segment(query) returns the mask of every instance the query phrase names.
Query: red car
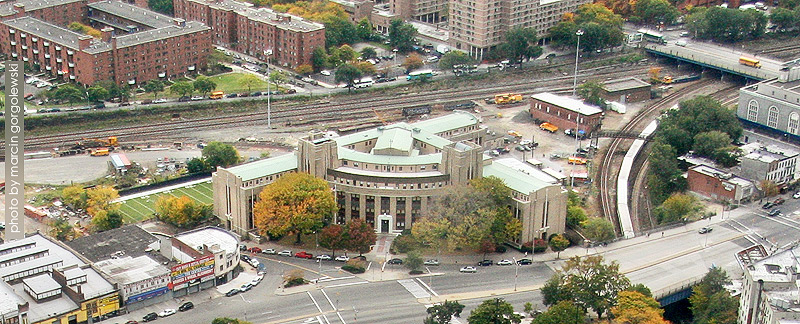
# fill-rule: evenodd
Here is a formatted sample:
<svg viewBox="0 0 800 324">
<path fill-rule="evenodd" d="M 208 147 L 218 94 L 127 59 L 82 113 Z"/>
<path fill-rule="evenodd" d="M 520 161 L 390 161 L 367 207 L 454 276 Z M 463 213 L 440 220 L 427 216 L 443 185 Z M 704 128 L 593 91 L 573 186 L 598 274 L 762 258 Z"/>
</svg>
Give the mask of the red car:
<svg viewBox="0 0 800 324">
<path fill-rule="evenodd" d="M 250 252 L 255 253 L 261 253 L 262 251 L 262 249 L 258 247 L 252 247 L 248 249 Z"/>
<path fill-rule="evenodd" d="M 301 258 L 312 259 L 313 257 L 313 255 L 308 253 L 304 251 L 302 251 L 295 254 L 295 257 Z"/>
</svg>

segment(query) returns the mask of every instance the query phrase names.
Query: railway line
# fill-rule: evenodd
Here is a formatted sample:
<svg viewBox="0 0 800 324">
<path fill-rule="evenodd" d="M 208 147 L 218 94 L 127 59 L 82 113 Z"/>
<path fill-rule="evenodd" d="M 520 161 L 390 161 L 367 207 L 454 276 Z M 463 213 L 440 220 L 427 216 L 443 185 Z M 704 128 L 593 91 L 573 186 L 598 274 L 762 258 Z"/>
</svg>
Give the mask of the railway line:
<svg viewBox="0 0 800 324">
<path fill-rule="evenodd" d="M 431 91 L 423 93 L 410 93 L 388 98 L 384 97 L 358 98 L 343 100 L 339 102 L 319 102 L 307 105 L 287 104 L 272 105 L 272 120 L 277 123 L 297 122 L 310 123 L 353 120 L 372 116 L 376 110 L 385 114 L 399 113 L 402 108 L 427 104 L 431 105 L 470 100 L 475 100 L 503 92 L 517 92 L 527 95 L 533 92 L 566 90 L 565 84 L 570 83 L 572 76 L 563 76 L 533 82 L 523 79 L 512 83 L 490 86 L 477 86 Z M 124 140 L 144 136 L 151 137 L 157 134 L 169 134 L 189 130 L 206 129 L 231 125 L 250 125 L 262 123 L 267 120 L 267 111 L 258 111 L 227 116 L 196 118 L 197 119 L 152 123 L 154 124 L 117 127 L 26 138 L 27 148 L 49 148 L 71 144 L 83 138 L 94 137 L 116 136 Z M 627 66 L 629 67 L 615 68 L 612 73 L 604 69 L 596 69 L 592 72 L 607 77 L 639 75 L 646 75 L 647 69 L 640 66 Z M 594 74 L 583 76 L 591 78 Z M 2 141 L 0 147 L 4 146 Z"/>
<path fill-rule="evenodd" d="M 778 53 L 786 51 L 795 50 L 800 50 L 800 44 L 795 44 L 793 45 L 789 45 L 781 47 L 777 47 L 758 51 L 761 54 L 767 54 Z"/>
</svg>

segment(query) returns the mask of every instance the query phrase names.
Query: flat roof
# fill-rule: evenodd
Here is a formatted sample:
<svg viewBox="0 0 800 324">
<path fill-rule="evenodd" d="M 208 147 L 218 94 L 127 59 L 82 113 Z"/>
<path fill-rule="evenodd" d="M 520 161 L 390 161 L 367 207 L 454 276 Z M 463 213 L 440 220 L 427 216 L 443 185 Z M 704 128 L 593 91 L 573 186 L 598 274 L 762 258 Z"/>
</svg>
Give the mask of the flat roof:
<svg viewBox="0 0 800 324">
<path fill-rule="evenodd" d="M 453 113 L 430 119 L 424 120 L 411 124 L 412 127 L 419 128 L 431 133 L 436 134 L 465 127 L 472 125 L 476 125 L 481 122 L 480 118 L 468 112 L 457 110 L 452 112 Z"/>
<path fill-rule="evenodd" d="M 11 252 L 5 252 L 7 251 L 18 248 L 26 246 L 28 246 L 28 248 L 35 246 L 35 242 L 33 240 L 26 238 L 18 240 L 17 240 L 0 244 L 0 255 L 2 255 Z"/>
<path fill-rule="evenodd" d="M 26 278 L 21 281 L 35 293 L 38 294 L 60 289 L 62 288 L 60 284 L 53 279 L 50 274 L 43 274 L 35 276 Z"/>
<path fill-rule="evenodd" d="M 34 323 L 51 318 L 54 314 L 59 315 L 64 314 L 79 308 L 79 305 L 74 302 L 63 293 L 60 298 L 49 299 L 43 302 L 38 302 L 24 292 L 24 284 L 21 282 L 12 286 L 17 293 L 17 296 L 21 298 L 27 302 L 29 306 L 27 313 L 29 323 Z"/>
<path fill-rule="evenodd" d="M 609 92 L 613 92 L 634 89 L 647 87 L 648 88 L 652 87 L 650 84 L 637 78 L 633 77 L 611 80 L 603 82 L 603 89 Z"/>
<path fill-rule="evenodd" d="M 242 179 L 242 181 L 247 181 L 270 175 L 297 169 L 298 158 L 295 152 L 256 161 L 224 169 L 225 170 Z"/>
<path fill-rule="evenodd" d="M 91 261 L 96 262 L 109 259 L 113 257 L 123 257 L 125 256 L 136 257 L 149 254 L 147 251 L 151 244 L 159 239 L 143 229 L 136 224 L 122 225 L 122 227 L 77 238 L 71 241 L 64 243 Z M 151 254 L 160 255 L 157 252 Z"/>
<path fill-rule="evenodd" d="M 66 264 L 64 260 L 60 256 L 56 255 L 49 255 L 39 258 L 37 258 L 23 262 L 0 268 L 0 278 L 10 275 L 38 268 L 45 266 L 52 265 L 55 267 L 59 267 Z"/>
<path fill-rule="evenodd" d="M 133 283 L 152 278 L 156 278 L 170 273 L 170 269 L 154 260 L 148 256 L 143 255 L 136 257 L 127 256 L 122 258 L 110 259 L 94 263 L 97 268 L 118 283 L 124 285 Z"/>
<path fill-rule="evenodd" d="M 79 44 L 79 39 L 85 37 L 92 37 L 87 35 L 83 35 L 72 31 L 29 16 L 28 16 L 3 21 L 5 24 L 12 28 L 41 38 L 72 49 L 76 51 L 81 50 Z M 89 53 L 97 53 L 112 49 L 109 44 L 93 38 L 90 46 L 83 50 Z"/>
<path fill-rule="evenodd" d="M 174 18 L 149 10 L 142 8 L 120 1 L 116 1 L 106 0 L 108 1 L 103 1 L 88 3 L 88 7 L 92 9 L 97 10 L 133 21 L 142 25 L 157 29 L 174 25 Z"/>
<path fill-rule="evenodd" d="M 373 150 L 381 150 L 392 149 L 404 152 L 409 155 L 413 147 L 413 137 L 410 131 L 408 130 L 397 128 L 391 128 L 393 129 L 386 130 L 378 137 Z"/>
<path fill-rule="evenodd" d="M 48 251 L 48 248 L 39 246 L 39 247 L 33 246 L 35 247 L 20 250 L 16 252 L 0 255 L 0 264 L 19 258 L 42 253 Z"/>
<path fill-rule="evenodd" d="M 546 187 L 557 185 L 557 180 L 541 171 L 512 158 L 496 159 L 490 164 L 483 166 L 483 177 L 494 176 L 502 180 L 511 189 L 526 195 Z"/>
<path fill-rule="evenodd" d="M 193 249 L 205 245 L 210 248 L 214 245 L 218 245 L 221 249 L 225 250 L 226 254 L 233 254 L 238 250 L 239 240 L 234 234 L 225 230 L 215 227 L 207 227 L 185 232 L 173 236 Z"/>
<path fill-rule="evenodd" d="M 17 295 L 12 287 L 4 281 L 0 280 L 0 314 L 12 314 L 18 312 L 20 306 L 25 304 L 25 300 Z"/>
<path fill-rule="evenodd" d="M 333 139 L 340 147 L 346 146 L 373 139 L 377 139 L 385 133 L 394 129 L 402 129 L 410 131 L 410 136 L 414 139 L 420 141 L 438 148 L 442 148 L 452 142 L 432 132 L 427 128 L 420 127 L 415 124 L 410 124 L 402 122 L 399 123 L 377 127 L 347 135 L 338 137 Z M 454 127 L 446 130 L 456 129 Z"/>
<path fill-rule="evenodd" d="M 740 186 L 745 186 L 752 185 L 752 183 L 746 179 L 736 176 L 724 171 L 704 164 L 701 164 L 688 168 L 704 175 L 712 177 L 716 177 L 719 175 L 723 175 L 730 174 L 730 177 L 727 179 L 721 179 L 728 182 L 733 183 Z"/>
<path fill-rule="evenodd" d="M 185 26 L 181 26 L 173 25 L 161 28 L 139 32 L 122 36 L 116 36 L 117 48 L 132 46 L 150 42 L 158 40 L 171 38 L 183 35 L 195 33 L 210 30 L 210 28 L 201 22 L 193 21 L 185 22 Z"/>
<path fill-rule="evenodd" d="M 531 98 L 558 106 L 578 113 L 587 116 L 602 113 L 601 109 L 597 107 L 585 104 L 583 101 L 568 97 L 555 95 L 554 94 L 546 92 L 531 95 Z"/>
<path fill-rule="evenodd" d="M 233 11 L 252 20 L 263 22 L 284 29 L 303 32 L 324 29 L 324 25 L 307 20 L 297 16 L 283 13 L 279 13 L 267 8 L 256 8 L 251 4 L 237 1 L 227 0 L 189 0 L 214 8 Z M 282 19 L 279 22 L 279 16 L 288 17 L 289 19 Z"/>
</svg>

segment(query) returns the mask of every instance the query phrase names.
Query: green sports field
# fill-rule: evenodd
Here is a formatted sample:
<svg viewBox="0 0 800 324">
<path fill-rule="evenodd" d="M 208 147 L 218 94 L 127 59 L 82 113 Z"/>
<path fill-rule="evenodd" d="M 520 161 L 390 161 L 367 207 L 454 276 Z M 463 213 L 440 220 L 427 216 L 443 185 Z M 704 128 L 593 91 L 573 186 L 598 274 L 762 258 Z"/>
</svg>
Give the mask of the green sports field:
<svg viewBox="0 0 800 324">
<path fill-rule="evenodd" d="M 170 195 L 178 197 L 185 195 L 199 203 L 210 204 L 213 202 L 212 193 L 212 186 L 210 181 L 208 181 L 183 187 L 141 197 L 125 200 L 121 205 L 120 209 L 125 223 L 136 223 L 153 217 L 155 210 L 155 203 L 160 195 Z"/>
</svg>

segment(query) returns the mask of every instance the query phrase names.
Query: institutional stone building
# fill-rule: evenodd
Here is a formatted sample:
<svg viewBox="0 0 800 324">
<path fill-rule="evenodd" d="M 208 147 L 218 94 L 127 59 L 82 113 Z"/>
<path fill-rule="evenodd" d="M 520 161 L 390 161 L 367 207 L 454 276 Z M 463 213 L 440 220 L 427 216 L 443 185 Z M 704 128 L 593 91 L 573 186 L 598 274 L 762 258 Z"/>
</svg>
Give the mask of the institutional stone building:
<svg viewBox="0 0 800 324">
<path fill-rule="evenodd" d="M 467 184 L 471 179 L 492 176 L 502 179 L 513 192 L 512 213 L 524 224 L 521 236 L 513 241 L 518 244 L 564 231 L 566 211 L 566 191 L 556 179 L 539 170 L 513 159 L 493 160 L 483 152 L 486 130 L 478 117 L 466 112 L 457 111 L 451 114 L 414 123 L 398 123 L 339 137 L 324 133 L 315 133 L 301 139 L 297 152 L 229 168 L 219 168 L 213 175 L 214 214 L 229 228 L 240 233 L 254 230 L 253 209 L 258 195 L 265 186 L 288 172 L 305 172 L 328 181 L 335 193 L 339 208 L 332 221 L 341 225 L 359 217 L 374 226 L 376 233 L 396 233 L 409 228 L 429 210 L 432 198 L 451 186 Z"/>
</svg>

